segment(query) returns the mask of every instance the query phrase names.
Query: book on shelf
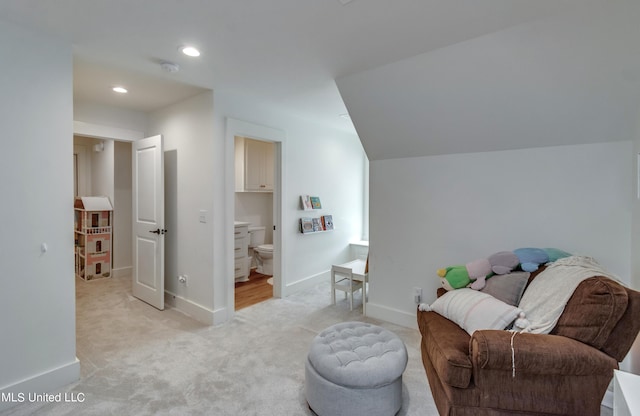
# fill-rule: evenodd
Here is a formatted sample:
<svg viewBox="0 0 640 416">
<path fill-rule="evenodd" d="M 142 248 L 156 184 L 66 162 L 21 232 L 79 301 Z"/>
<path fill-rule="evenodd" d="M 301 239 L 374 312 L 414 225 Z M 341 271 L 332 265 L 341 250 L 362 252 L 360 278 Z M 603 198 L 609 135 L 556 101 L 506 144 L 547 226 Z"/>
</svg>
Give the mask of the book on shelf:
<svg viewBox="0 0 640 416">
<path fill-rule="evenodd" d="M 313 209 L 313 206 L 311 201 L 311 197 L 308 195 L 301 195 L 300 197 L 302 206 L 305 211 L 309 211 Z"/>
<path fill-rule="evenodd" d="M 325 230 L 332 230 L 334 229 L 333 218 L 332 220 L 332 215 L 325 215 L 321 217 L 324 229 Z"/>
<path fill-rule="evenodd" d="M 302 233 L 310 233 L 314 231 L 313 228 L 313 222 L 312 218 L 305 217 L 300 219 L 300 228 Z"/>
<path fill-rule="evenodd" d="M 322 208 L 320 198 L 317 196 L 311 196 L 310 199 L 313 209 L 320 209 Z"/>
<path fill-rule="evenodd" d="M 312 218 L 313 227 L 313 231 L 315 232 L 318 231 L 322 231 L 324 230 L 321 218 Z"/>
</svg>

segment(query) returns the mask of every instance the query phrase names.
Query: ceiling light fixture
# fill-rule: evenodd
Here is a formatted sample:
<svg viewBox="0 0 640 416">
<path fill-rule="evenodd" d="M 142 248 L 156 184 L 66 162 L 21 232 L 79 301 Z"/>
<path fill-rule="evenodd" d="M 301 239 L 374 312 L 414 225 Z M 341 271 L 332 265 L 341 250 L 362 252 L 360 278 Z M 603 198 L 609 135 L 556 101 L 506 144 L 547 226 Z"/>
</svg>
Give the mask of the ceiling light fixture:
<svg viewBox="0 0 640 416">
<path fill-rule="evenodd" d="M 121 86 L 116 86 L 112 88 L 113 91 L 119 93 L 123 94 L 128 92 L 129 91 L 125 88 Z"/>
<path fill-rule="evenodd" d="M 196 57 L 200 56 L 200 54 L 199 50 L 194 47 L 190 46 L 184 46 L 180 48 L 181 52 L 186 55 L 192 57 Z"/>
<path fill-rule="evenodd" d="M 351 120 L 350 116 L 348 115 L 350 114 L 344 113 L 339 115 L 341 116 L 340 117 L 346 120 Z"/>
</svg>

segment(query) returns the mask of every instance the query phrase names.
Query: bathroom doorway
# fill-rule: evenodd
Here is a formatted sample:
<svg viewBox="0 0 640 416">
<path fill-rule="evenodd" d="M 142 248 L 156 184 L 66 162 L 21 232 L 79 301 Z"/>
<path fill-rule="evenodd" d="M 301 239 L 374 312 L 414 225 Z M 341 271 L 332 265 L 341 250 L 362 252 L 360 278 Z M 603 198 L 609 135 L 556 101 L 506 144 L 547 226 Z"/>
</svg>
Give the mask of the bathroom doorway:
<svg viewBox="0 0 640 416">
<path fill-rule="evenodd" d="M 235 181 L 234 216 L 236 224 L 248 224 L 245 247 L 239 243 L 241 252 L 235 254 L 236 269 L 240 266 L 241 270 L 236 272 L 234 286 L 235 311 L 263 301 L 273 297 L 273 255 L 274 251 L 273 240 L 274 219 L 273 212 L 274 202 L 275 150 L 276 144 L 270 141 L 258 140 L 242 136 L 234 136 L 235 162 Z M 245 228 L 236 228 L 236 234 L 244 232 Z"/>
<path fill-rule="evenodd" d="M 227 297 L 230 316 L 238 309 L 263 301 L 272 297 L 282 297 L 283 279 L 281 261 L 283 251 L 280 225 L 282 214 L 282 160 L 284 132 L 270 128 L 232 119 L 227 119 L 227 142 L 232 163 L 227 166 L 230 178 L 227 189 L 229 198 L 228 212 L 229 224 L 247 224 L 250 231 L 247 236 L 246 251 L 246 275 L 239 275 L 230 271 Z M 238 253 L 233 250 L 235 256 L 230 256 L 229 270 L 238 270 Z M 230 247 L 235 248 L 237 242 L 229 240 Z M 240 256 L 246 248 L 242 248 Z"/>
</svg>

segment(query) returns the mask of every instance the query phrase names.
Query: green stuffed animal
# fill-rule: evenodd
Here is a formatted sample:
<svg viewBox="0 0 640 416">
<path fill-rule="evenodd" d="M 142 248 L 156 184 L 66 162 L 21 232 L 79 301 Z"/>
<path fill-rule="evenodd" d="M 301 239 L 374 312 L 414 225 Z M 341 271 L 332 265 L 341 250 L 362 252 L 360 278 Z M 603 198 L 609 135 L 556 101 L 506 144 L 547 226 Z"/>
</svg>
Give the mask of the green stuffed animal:
<svg viewBox="0 0 640 416">
<path fill-rule="evenodd" d="M 443 286 L 447 291 L 465 287 L 471 283 L 471 280 L 468 273 L 466 265 L 459 265 L 457 266 L 452 266 L 440 269 L 437 270 L 437 274 L 442 278 L 441 282 Z"/>
</svg>

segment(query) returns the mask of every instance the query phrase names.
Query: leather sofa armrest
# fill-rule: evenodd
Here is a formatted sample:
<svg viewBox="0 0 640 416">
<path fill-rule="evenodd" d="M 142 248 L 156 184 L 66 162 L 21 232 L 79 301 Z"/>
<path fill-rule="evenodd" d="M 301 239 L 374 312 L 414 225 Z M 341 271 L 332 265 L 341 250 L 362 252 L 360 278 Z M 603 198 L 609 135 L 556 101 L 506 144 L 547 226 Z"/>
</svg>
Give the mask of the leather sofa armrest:
<svg viewBox="0 0 640 416">
<path fill-rule="evenodd" d="M 513 372 L 514 366 L 516 374 L 569 375 L 577 376 L 608 373 L 619 364 L 615 359 L 596 349 L 573 339 L 557 335 L 535 334 L 493 330 L 475 331 L 470 340 L 470 354 L 472 361 L 474 376 L 479 372 L 494 370 Z"/>
</svg>

